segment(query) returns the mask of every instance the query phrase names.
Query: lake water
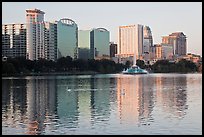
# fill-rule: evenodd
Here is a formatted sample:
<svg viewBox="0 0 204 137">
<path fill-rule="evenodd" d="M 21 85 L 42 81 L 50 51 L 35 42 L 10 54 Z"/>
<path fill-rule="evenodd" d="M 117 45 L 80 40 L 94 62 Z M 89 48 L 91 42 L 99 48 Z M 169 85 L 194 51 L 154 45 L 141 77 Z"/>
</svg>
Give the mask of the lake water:
<svg viewBox="0 0 204 137">
<path fill-rule="evenodd" d="M 99 75 L 57 76 L 40 76 L 12 77 L 2 78 L 2 135 L 13 134 L 33 134 L 37 135 L 74 134 L 92 134 L 96 135 L 101 134 L 115 134 L 119 135 L 124 134 L 132 135 L 130 134 L 158 135 L 191 134 L 202 135 L 202 74 L 159 74 L 137 75 L 107 74 L 101 74 Z"/>
</svg>

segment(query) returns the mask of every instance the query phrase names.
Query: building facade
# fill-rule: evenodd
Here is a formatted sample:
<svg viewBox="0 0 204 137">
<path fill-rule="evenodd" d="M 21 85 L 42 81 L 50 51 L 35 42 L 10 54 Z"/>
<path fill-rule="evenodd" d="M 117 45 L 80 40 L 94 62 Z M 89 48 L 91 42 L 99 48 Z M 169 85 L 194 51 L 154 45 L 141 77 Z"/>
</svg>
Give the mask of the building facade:
<svg viewBox="0 0 204 137">
<path fill-rule="evenodd" d="M 111 59 L 113 56 L 114 58 L 117 53 L 117 44 L 116 44 L 112 42 L 110 44 L 110 55 Z"/>
<path fill-rule="evenodd" d="M 149 26 L 144 26 L 143 31 L 144 36 L 143 45 L 143 53 L 148 53 L 149 51 L 149 49 L 152 45 L 153 47 L 153 39 L 151 30 Z"/>
<path fill-rule="evenodd" d="M 182 55 L 186 55 L 187 51 L 187 46 L 186 37 L 183 32 L 175 32 L 173 33 L 168 36 L 163 36 L 162 39 L 162 43 L 167 44 L 171 44 L 173 47 L 173 54 L 178 56 Z"/>
<path fill-rule="evenodd" d="M 83 59 L 85 60 L 90 59 L 90 31 L 92 30 L 79 30 L 78 33 L 78 57 L 79 59 Z"/>
<path fill-rule="evenodd" d="M 18 57 L 26 57 L 26 25 L 24 24 L 5 24 L 3 25 L 2 26 L 2 56 L 7 57 L 13 58 Z"/>
<path fill-rule="evenodd" d="M 166 44 L 162 43 L 161 45 L 162 49 L 162 59 L 166 59 L 171 60 L 173 59 L 173 48 L 171 44 Z"/>
<path fill-rule="evenodd" d="M 119 42 L 118 48 L 118 52 L 117 56 L 120 58 L 128 58 L 135 55 L 135 58 L 138 59 L 142 56 L 143 50 L 143 25 L 137 24 L 138 25 L 121 26 L 119 28 L 119 39 L 118 44 Z"/>
<path fill-rule="evenodd" d="M 45 49 L 44 44 L 44 12 L 38 9 L 30 9 L 26 10 L 26 18 L 27 40 L 27 44 L 26 48 L 27 54 L 27 59 L 33 60 L 37 60 L 41 58 L 45 58 L 45 52 L 44 54 Z"/>
<path fill-rule="evenodd" d="M 143 41 L 143 59 L 146 61 L 150 60 L 150 47 L 153 46 L 153 39 L 150 27 L 148 26 L 144 26 L 143 29 L 144 40 Z"/>
<path fill-rule="evenodd" d="M 162 48 L 161 44 L 156 44 L 155 47 L 155 58 L 159 60 L 160 59 L 162 59 Z"/>
<path fill-rule="evenodd" d="M 64 19 L 60 19 L 57 23 L 57 47 L 58 45 L 57 52 L 57 58 L 59 58 L 69 56 L 73 58 L 73 59 L 77 59 L 78 57 L 78 27 L 76 23 L 72 20 L 67 18 L 62 18 Z"/>
<path fill-rule="evenodd" d="M 154 44 L 154 45 L 150 47 L 151 56 L 151 60 L 158 60 L 162 59 L 162 48 L 161 44 Z"/>
<path fill-rule="evenodd" d="M 56 61 L 57 59 L 57 25 L 56 23 L 46 22 L 45 23 L 44 38 L 44 42 L 45 46 L 44 44 L 45 48 L 43 49 L 45 49 L 44 53 L 45 55 L 45 59 L 50 60 Z"/>
<path fill-rule="evenodd" d="M 110 35 L 109 31 L 104 28 L 99 28 L 95 29 L 92 29 L 90 33 L 90 58 L 93 59 L 109 59 L 110 57 L 109 45 L 110 39 Z"/>
</svg>

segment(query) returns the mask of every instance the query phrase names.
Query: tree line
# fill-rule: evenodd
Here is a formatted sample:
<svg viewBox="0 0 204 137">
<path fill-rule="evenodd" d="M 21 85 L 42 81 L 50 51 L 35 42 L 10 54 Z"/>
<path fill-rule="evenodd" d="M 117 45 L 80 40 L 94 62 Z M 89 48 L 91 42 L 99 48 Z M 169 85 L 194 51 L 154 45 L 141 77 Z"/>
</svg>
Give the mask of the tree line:
<svg viewBox="0 0 204 137">
<path fill-rule="evenodd" d="M 156 61 L 153 65 L 146 65 L 143 60 L 137 60 L 136 63 L 140 68 L 145 69 L 146 69 L 151 72 L 156 73 L 188 73 L 201 72 L 202 66 L 201 64 L 196 64 L 193 62 L 189 60 L 183 59 L 179 60 L 181 61 L 176 62 L 172 62 L 168 60 L 160 60 Z M 131 63 L 128 61 L 127 60 L 126 65 L 130 66 Z"/>
<path fill-rule="evenodd" d="M 127 61 L 125 65 L 120 63 L 115 63 L 114 61 L 105 59 L 100 60 L 96 60 L 92 59 L 88 60 L 79 59 L 73 60 L 71 57 L 67 56 L 68 57 L 64 57 L 60 58 L 56 61 L 42 59 L 36 60 L 29 60 L 21 57 L 13 58 L 8 58 L 7 61 L 2 61 L 2 74 L 5 75 L 22 74 L 39 73 L 43 73 L 68 72 L 72 73 L 73 72 L 81 72 L 90 71 L 100 73 L 118 73 L 125 69 L 126 69 L 131 66 L 131 63 Z M 183 59 L 178 62 L 170 62 L 167 60 L 159 60 L 155 63 L 152 65 L 145 65 L 144 61 L 142 60 L 137 60 L 137 65 L 142 68 L 154 73 L 187 73 L 196 72 L 198 71 L 198 67 L 194 62 Z"/>
<path fill-rule="evenodd" d="M 44 59 L 34 60 L 29 60 L 21 57 L 15 58 L 8 58 L 7 61 L 2 61 L 2 74 L 9 75 L 16 74 L 20 74 L 39 73 L 45 73 L 64 72 L 72 72 L 91 71 L 99 73 L 114 73 L 121 72 L 126 66 L 122 64 L 118 63 L 116 63 L 113 61 L 105 59 L 100 60 L 96 60 L 92 59 L 88 60 L 78 59 L 74 60 L 70 57 L 69 56 L 60 58 L 56 61 L 48 60 Z"/>
</svg>

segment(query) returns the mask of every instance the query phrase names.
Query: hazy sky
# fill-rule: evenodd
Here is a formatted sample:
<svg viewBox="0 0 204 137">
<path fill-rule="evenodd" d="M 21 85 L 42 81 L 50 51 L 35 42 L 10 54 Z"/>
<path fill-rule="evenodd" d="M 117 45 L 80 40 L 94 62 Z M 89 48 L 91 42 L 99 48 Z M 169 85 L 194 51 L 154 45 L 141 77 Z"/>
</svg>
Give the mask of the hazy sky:
<svg viewBox="0 0 204 137">
<path fill-rule="evenodd" d="M 197 54 L 202 55 L 202 2 L 2 2 L 2 24 L 11 23 L 25 23 L 25 9 L 37 8 L 45 12 L 45 21 L 49 21 L 58 20 L 65 17 L 74 20 L 78 25 L 78 29 L 88 29 L 102 27 L 107 28 L 110 32 L 110 40 L 116 42 L 117 42 L 117 35 L 118 27 L 124 25 L 139 24 L 146 25 L 150 27 L 153 35 L 153 40 L 154 44 L 162 42 L 162 36 L 168 35 L 173 32 L 182 31 L 187 37 L 187 52 L 189 52 Z"/>
</svg>

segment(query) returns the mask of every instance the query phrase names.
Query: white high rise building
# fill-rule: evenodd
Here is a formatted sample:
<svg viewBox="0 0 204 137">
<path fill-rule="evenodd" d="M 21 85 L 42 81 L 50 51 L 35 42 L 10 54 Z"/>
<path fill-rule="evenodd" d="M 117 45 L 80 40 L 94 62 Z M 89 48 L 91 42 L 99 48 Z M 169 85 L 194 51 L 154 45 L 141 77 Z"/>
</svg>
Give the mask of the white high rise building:
<svg viewBox="0 0 204 137">
<path fill-rule="evenodd" d="M 136 25 L 121 26 L 120 25 L 119 30 L 118 52 L 117 56 L 120 58 L 125 58 L 134 57 L 135 54 L 136 61 L 142 55 L 143 51 L 143 25 L 138 24 Z M 133 62 L 133 64 L 136 64 L 136 62 Z"/>
<path fill-rule="evenodd" d="M 27 10 L 26 11 L 26 24 L 27 34 L 26 32 L 27 38 L 27 44 L 26 48 L 27 54 L 27 59 L 33 60 L 37 60 L 41 58 L 45 58 L 44 50 L 44 14 L 46 14 L 42 11 L 38 9 L 29 9 Z"/>
</svg>

